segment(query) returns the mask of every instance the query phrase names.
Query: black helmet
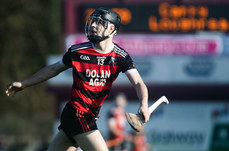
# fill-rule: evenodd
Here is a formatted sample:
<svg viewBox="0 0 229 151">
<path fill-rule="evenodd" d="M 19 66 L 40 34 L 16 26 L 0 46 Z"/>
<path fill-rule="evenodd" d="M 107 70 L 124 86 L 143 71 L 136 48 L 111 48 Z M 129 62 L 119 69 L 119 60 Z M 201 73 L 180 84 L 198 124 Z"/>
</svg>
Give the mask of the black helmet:
<svg viewBox="0 0 229 151">
<path fill-rule="evenodd" d="M 102 23 L 105 29 L 106 28 L 108 27 L 108 23 L 110 23 L 114 24 L 115 28 L 116 29 L 112 32 L 119 29 L 121 22 L 121 18 L 119 14 L 115 12 L 110 9 L 102 7 L 99 8 L 97 8 L 89 17 L 85 25 L 85 31 L 86 35 L 90 41 L 95 42 L 99 42 L 108 38 L 109 36 L 109 35 L 104 37 L 98 36 L 93 35 L 92 32 L 92 23 L 94 22 L 98 23 Z"/>
<path fill-rule="evenodd" d="M 89 16 L 91 16 L 98 17 L 106 21 L 108 21 L 115 25 L 116 29 L 119 29 L 121 22 L 121 18 L 119 14 L 115 12 L 110 9 L 102 7 L 101 7 L 97 9 Z"/>
</svg>

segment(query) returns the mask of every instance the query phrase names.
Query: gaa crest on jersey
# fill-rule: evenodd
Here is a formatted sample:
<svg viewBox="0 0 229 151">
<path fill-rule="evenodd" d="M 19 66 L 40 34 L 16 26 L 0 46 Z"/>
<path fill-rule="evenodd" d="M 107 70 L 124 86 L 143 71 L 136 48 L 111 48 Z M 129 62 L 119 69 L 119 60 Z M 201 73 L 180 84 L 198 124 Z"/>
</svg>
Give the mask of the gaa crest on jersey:
<svg viewBox="0 0 229 151">
<path fill-rule="evenodd" d="M 83 60 L 85 60 L 90 61 L 90 57 L 86 55 L 80 55 L 80 59 Z"/>
</svg>

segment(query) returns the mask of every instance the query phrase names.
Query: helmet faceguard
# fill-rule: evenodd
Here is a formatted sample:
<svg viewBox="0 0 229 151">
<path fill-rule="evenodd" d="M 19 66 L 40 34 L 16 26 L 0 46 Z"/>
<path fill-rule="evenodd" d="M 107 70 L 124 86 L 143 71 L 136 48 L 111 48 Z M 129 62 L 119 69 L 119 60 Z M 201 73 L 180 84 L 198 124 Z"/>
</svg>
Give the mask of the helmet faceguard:
<svg viewBox="0 0 229 151">
<path fill-rule="evenodd" d="M 105 29 L 107 29 L 109 25 L 109 24 L 113 24 L 115 27 L 115 29 L 111 34 L 116 30 L 118 30 L 120 26 L 121 20 L 120 15 L 115 12 L 109 9 L 105 8 L 102 7 L 97 9 L 91 14 L 87 20 L 86 24 L 85 25 L 85 32 L 87 37 L 89 41 L 96 43 L 97 43 L 106 39 L 109 38 L 110 35 L 106 36 L 103 35 L 101 36 L 96 35 L 95 32 L 99 33 L 102 29 L 102 27 Z M 96 30 L 92 25 L 92 24 L 96 24 Z"/>
</svg>

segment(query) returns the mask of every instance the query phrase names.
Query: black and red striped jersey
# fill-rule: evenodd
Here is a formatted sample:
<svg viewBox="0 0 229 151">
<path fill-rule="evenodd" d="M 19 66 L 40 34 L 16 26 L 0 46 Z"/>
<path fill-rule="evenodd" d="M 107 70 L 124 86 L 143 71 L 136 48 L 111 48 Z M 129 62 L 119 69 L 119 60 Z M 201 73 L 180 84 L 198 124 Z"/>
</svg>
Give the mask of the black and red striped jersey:
<svg viewBox="0 0 229 151">
<path fill-rule="evenodd" d="M 73 67 L 73 84 L 71 92 L 70 104 L 74 106 L 78 110 L 91 114 L 94 116 L 98 116 L 101 106 L 105 99 L 108 95 L 110 91 L 112 84 L 115 80 L 120 72 L 126 72 L 127 70 L 135 68 L 133 61 L 127 52 L 116 44 L 114 44 L 113 50 L 108 53 L 101 53 L 95 50 L 92 42 L 83 43 L 71 46 L 68 51 L 64 55 L 62 60 L 65 65 L 70 68 Z"/>
</svg>

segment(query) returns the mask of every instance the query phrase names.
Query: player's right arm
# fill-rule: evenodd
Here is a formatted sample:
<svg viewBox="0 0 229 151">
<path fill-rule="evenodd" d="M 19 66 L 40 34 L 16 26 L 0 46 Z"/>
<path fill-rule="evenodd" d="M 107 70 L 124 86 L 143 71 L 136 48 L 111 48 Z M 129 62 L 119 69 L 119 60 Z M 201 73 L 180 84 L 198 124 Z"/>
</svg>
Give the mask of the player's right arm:
<svg viewBox="0 0 229 151">
<path fill-rule="evenodd" d="M 69 67 L 67 67 L 60 61 L 59 61 L 55 63 L 47 66 L 43 68 L 30 77 L 22 81 L 18 81 L 10 83 L 7 87 L 6 91 L 7 96 L 12 96 L 17 92 L 23 90 L 24 88 L 32 86 L 38 84 L 51 78 L 57 75 L 61 72 L 67 69 Z"/>
</svg>

